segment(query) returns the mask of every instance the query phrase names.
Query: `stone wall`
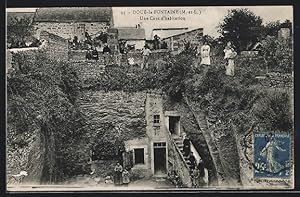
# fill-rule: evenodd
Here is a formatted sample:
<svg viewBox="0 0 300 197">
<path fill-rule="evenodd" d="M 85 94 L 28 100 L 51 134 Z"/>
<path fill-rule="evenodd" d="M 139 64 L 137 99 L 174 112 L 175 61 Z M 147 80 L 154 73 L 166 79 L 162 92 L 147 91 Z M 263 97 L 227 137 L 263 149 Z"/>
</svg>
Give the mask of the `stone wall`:
<svg viewBox="0 0 300 197">
<path fill-rule="evenodd" d="M 39 22 L 35 24 L 35 28 L 36 28 L 38 33 L 37 33 L 39 36 L 39 32 L 46 31 L 53 34 L 57 35 L 65 39 L 73 38 L 75 35 L 78 36 L 79 32 L 77 32 L 77 27 L 79 23 L 75 23 L 59 22 Z M 85 25 L 84 26 L 85 30 L 93 37 L 93 35 L 99 32 L 106 32 L 109 26 L 109 23 L 103 22 L 84 22 L 79 24 L 81 24 Z"/>
<path fill-rule="evenodd" d="M 86 60 L 86 56 L 87 50 L 69 50 L 68 56 L 69 56 L 70 61 L 87 61 L 89 60 Z M 119 64 L 120 60 L 118 59 L 122 57 L 121 56 L 120 54 L 107 55 L 102 53 L 103 52 L 98 51 L 98 54 L 99 60 L 96 61 L 103 65 L 105 64 L 105 60 L 106 58 L 110 58 L 110 64 Z"/>
<path fill-rule="evenodd" d="M 159 91 L 149 91 L 147 95 L 146 106 L 147 133 L 149 137 L 151 143 L 156 142 L 166 142 L 167 146 L 167 171 L 170 172 L 173 170 L 176 171 L 183 182 L 184 186 L 191 187 L 191 182 L 188 165 L 186 165 L 183 157 L 181 157 L 180 151 L 176 148 L 175 144 L 168 129 L 168 125 L 166 125 L 168 121 L 166 121 L 167 117 L 165 116 L 164 111 L 163 104 L 164 106 L 163 98 L 163 94 Z M 154 115 L 159 115 L 159 123 L 154 123 Z M 154 164 L 152 161 L 151 165 L 154 173 Z M 154 156 L 153 154 L 152 160 L 154 160 Z"/>
<path fill-rule="evenodd" d="M 294 83 L 294 78 L 292 74 L 274 73 L 267 73 L 265 77 L 259 78 L 259 83 L 264 86 L 269 87 L 278 88 L 282 88 L 293 87 Z"/>
<path fill-rule="evenodd" d="M 241 56 L 244 57 L 250 58 L 253 57 L 257 57 L 259 53 L 258 51 L 241 51 Z"/>
<path fill-rule="evenodd" d="M 47 55 L 50 59 L 52 59 L 60 61 L 65 61 L 69 59 L 68 56 L 68 41 L 65 39 L 61 37 L 45 31 L 42 31 L 40 37 L 41 40 L 45 40 L 47 41 L 46 45 L 44 49 Z"/>
<path fill-rule="evenodd" d="M 138 138 L 130 140 L 125 141 L 125 148 L 126 152 L 128 152 L 132 151 L 136 148 L 143 148 L 144 150 L 144 164 L 140 164 L 134 165 L 133 166 L 131 169 L 132 176 L 138 178 L 149 178 L 152 176 L 151 167 L 151 147 L 150 142 L 148 137 L 143 137 L 145 138 Z"/>
<path fill-rule="evenodd" d="M 152 92 L 149 91 L 147 95 L 146 106 L 146 112 L 147 130 L 147 134 L 151 140 L 152 141 L 159 141 L 163 140 L 165 141 L 167 137 L 167 132 L 165 124 L 163 108 L 163 103 L 162 96 L 161 94 L 154 91 Z M 159 115 L 159 123 L 154 124 L 154 115 Z"/>
<path fill-rule="evenodd" d="M 111 55 L 111 64 L 119 64 L 129 59 L 129 58 L 133 58 L 135 63 L 140 65 L 141 64 L 143 59 L 141 51 L 135 50 L 137 51 L 132 51 L 125 55 L 123 54 L 115 54 Z M 162 50 L 156 50 L 151 52 L 149 59 L 149 63 L 150 65 L 155 63 L 158 59 L 162 59 L 170 55 L 170 51 L 161 49 Z M 69 53 L 69 57 L 70 61 L 85 61 L 86 59 L 86 50 L 70 50 Z M 99 64 L 104 64 L 104 61 L 105 55 L 98 51 L 99 55 L 99 60 L 97 61 L 101 63 Z"/>
</svg>

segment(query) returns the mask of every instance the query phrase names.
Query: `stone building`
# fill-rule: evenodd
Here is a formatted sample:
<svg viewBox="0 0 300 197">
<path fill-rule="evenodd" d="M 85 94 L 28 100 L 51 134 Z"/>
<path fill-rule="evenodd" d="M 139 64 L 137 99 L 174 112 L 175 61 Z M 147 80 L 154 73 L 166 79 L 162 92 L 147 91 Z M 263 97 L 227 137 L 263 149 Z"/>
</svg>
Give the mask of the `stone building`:
<svg viewBox="0 0 300 197">
<path fill-rule="evenodd" d="M 189 41 L 192 47 L 198 46 L 201 42 L 201 38 L 203 37 L 203 28 L 196 28 L 198 29 L 191 30 L 181 33 L 164 38 L 162 38 L 162 41 L 165 41 L 167 44 L 169 49 L 174 50 L 174 51 L 182 49 L 184 46 L 184 42 L 185 42 Z"/>
<path fill-rule="evenodd" d="M 96 36 L 98 33 L 107 31 L 107 29 L 113 26 L 113 21 L 112 8 L 104 7 L 61 7 L 57 8 L 41 8 L 37 9 L 34 18 L 34 23 L 38 36 L 40 31 L 46 31 L 54 34 L 66 39 L 72 38 L 76 35 L 80 41 L 84 40 L 85 36 L 85 32 L 88 32 L 91 37 Z"/>
<path fill-rule="evenodd" d="M 161 39 L 169 37 L 175 35 L 183 33 L 188 31 L 189 29 L 186 27 L 174 27 L 170 28 L 154 28 L 152 31 L 151 39 L 153 39 L 155 35 L 159 36 Z"/>
<path fill-rule="evenodd" d="M 181 125 L 181 113 L 175 110 L 169 111 L 164 109 L 163 95 L 156 91 L 147 91 L 132 93 L 128 93 L 120 91 L 105 92 L 99 91 L 86 93 L 85 97 L 80 100 L 79 104 L 82 111 L 87 117 L 92 125 L 91 132 L 100 132 L 104 124 L 110 124 L 115 126 L 110 130 L 104 129 L 108 139 L 116 135 L 117 139 L 124 142 L 124 146 L 125 150 L 122 154 L 123 162 L 123 166 L 130 169 L 132 174 L 136 177 L 143 178 L 148 178 L 153 176 L 158 177 L 166 177 L 171 172 L 175 171 L 182 180 L 184 185 L 191 187 L 191 181 L 188 158 L 183 155 L 182 135 L 185 131 Z M 192 144 L 192 149 L 197 161 L 200 161 L 200 156 Z"/>
<path fill-rule="evenodd" d="M 110 35 L 114 35 L 113 38 L 118 42 L 122 40 L 124 40 L 126 41 L 126 45 L 130 45 L 134 46 L 135 49 L 143 49 L 146 41 L 145 29 L 138 26 L 139 27 L 119 27 L 108 29 L 109 38 L 113 37 Z M 113 39 L 109 39 L 108 43 L 113 43 Z"/>
</svg>

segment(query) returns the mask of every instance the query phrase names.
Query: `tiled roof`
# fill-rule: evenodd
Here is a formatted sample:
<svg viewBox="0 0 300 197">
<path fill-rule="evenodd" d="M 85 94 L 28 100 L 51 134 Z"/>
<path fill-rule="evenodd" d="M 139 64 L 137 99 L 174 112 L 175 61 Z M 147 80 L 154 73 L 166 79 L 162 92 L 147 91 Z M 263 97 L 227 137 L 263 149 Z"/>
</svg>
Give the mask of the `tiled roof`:
<svg viewBox="0 0 300 197">
<path fill-rule="evenodd" d="M 184 34 L 193 32 L 198 30 L 202 30 L 203 32 L 203 28 L 199 28 L 195 29 L 186 31 L 173 35 L 163 38 L 162 40 L 177 36 L 184 35 Z"/>
<path fill-rule="evenodd" d="M 141 28 L 117 28 L 118 32 L 118 39 L 131 40 L 139 40 L 144 39 L 146 38 L 145 33 L 145 29 Z"/>
<path fill-rule="evenodd" d="M 34 22 L 110 22 L 112 19 L 112 8 L 106 7 L 59 7 L 55 8 L 41 8 L 37 9 L 36 14 L 34 18 Z"/>
</svg>

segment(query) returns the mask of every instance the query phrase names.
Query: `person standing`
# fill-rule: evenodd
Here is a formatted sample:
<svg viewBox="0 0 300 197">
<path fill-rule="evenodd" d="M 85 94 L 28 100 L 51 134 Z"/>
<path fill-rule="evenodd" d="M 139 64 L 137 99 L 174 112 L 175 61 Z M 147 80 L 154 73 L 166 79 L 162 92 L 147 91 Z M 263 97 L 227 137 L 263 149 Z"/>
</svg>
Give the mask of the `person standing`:
<svg viewBox="0 0 300 197">
<path fill-rule="evenodd" d="M 123 164 L 123 153 L 125 150 L 124 151 L 124 146 L 120 145 L 118 147 L 118 161 L 122 166 Z"/>
<path fill-rule="evenodd" d="M 126 167 L 122 173 L 122 180 L 124 185 L 127 186 L 128 186 L 128 185 L 130 182 L 130 176 L 128 170 L 127 171 Z"/>
<path fill-rule="evenodd" d="M 158 35 L 154 35 L 154 48 L 155 50 L 159 49 L 160 37 Z"/>
<path fill-rule="evenodd" d="M 192 171 L 191 178 L 192 176 L 192 187 L 196 188 L 199 187 L 199 179 L 200 175 L 199 170 L 200 169 L 196 168 Z"/>
<path fill-rule="evenodd" d="M 115 167 L 114 170 L 115 173 L 114 182 L 115 185 L 121 185 L 122 183 L 122 174 L 123 168 L 120 164 L 119 162 L 118 162 Z"/>
<path fill-rule="evenodd" d="M 197 167 L 199 171 L 199 186 L 206 186 L 208 183 L 208 171 L 204 166 L 204 164 L 202 160 L 200 160 L 198 165 L 197 166 Z"/>
<path fill-rule="evenodd" d="M 90 151 L 90 155 L 89 160 L 90 160 L 89 162 L 91 166 L 91 170 L 90 175 L 91 175 L 95 174 L 96 170 L 96 164 L 97 156 L 95 151 L 95 147 L 91 147 Z"/>
<path fill-rule="evenodd" d="M 210 56 L 210 47 L 207 42 L 208 41 L 204 41 L 204 45 L 202 45 L 200 50 L 201 56 L 201 60 L 200 65 L 211 65 Z"/>
<path fill-rule="evenodd" d="M 193 154 L 193 152 L 190 152 L 189 158 L 190 164 L 190 169 L 191 171 L 195 169 L 196 165 L 196 160 Z"/>
<path fill-rule="evenodd" d="M 108 45 L 107 43 L 104 43 L 103 51 L 104 59 L 104 64 L 106 65 L 110 65 L 111 61 L 111 55 L 110 57 L 111 53 L 111 50 Z"/>
<path fill-rule="evenodd" d="M 189 156 L 190 152 L 190 140 L 185 134 L 184 136 L 183 145 L 183 149 L 185 156 Z"/>
<path fill-rule="evenodd" d="M 237 54 L 232 46 L 231 42 L 228 42 L 227 45 L 224 50 L 223 49 L 225 55 L 224 58 L 227 62 L 227 65 L 225 65 L 226 71 L 226 75 L 230 76 L 234 76 L 235 65 L 234 64 L 234 58 L 235 58 Z"/>
<path fill-rule="evenodd" d="M 98 52 L 95 47 L 93 47 L 91 52 L 92 56 L 92 59 L 97 61 L 98 59 L 99 61 L 99 57 Z"/>
<path fill-rule="evenodd" d="M 143 61 L 141 67 L 142 71 L 145 67 L 147 70 L 148 66 L 148 62 L 151 51 L 148 46 L 149 45 L 145 45 L 143 50 L 142 53 L 143 57 Z"/>
</svg>

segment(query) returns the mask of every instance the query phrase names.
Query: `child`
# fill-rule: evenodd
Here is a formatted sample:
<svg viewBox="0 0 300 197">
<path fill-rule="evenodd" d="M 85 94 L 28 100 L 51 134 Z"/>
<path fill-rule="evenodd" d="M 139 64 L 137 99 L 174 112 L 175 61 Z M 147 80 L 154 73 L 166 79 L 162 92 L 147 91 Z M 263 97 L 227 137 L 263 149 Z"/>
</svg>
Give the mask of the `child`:
<svg viewBox="0 0 300 197">
<path fill-rule="evenodd" d="M 123 184 L 126 186 L 128 186 L 128 185 L 130 181 L 129 173 L 127 169 L 125 168 L 123 172 L 122 173 Z"/>
</svg>

